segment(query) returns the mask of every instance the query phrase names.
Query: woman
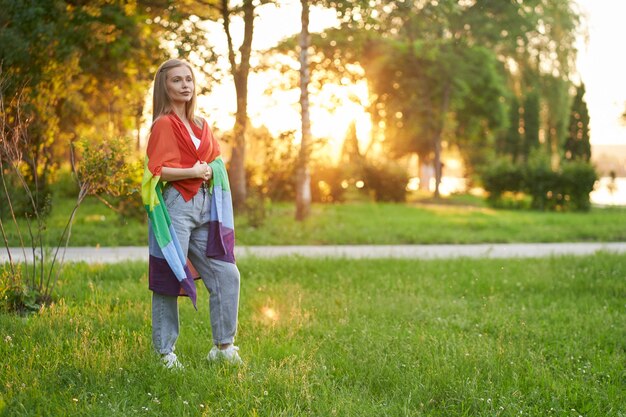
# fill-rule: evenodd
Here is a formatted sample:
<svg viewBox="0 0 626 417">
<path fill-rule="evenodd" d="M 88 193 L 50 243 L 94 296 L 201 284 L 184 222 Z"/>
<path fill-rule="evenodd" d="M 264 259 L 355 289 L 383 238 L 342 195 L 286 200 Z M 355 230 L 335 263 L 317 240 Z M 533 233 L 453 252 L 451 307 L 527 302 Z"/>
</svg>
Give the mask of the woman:
<svg viewBox="0 0 626 417">
<path fill-rule="evenodd" d="M 196 307 L 195 270 L 199 274 L 210 294 L 210 319 L 214 344 L 208 355 L 207 360 L 225 360 L 234 364 L 241 364 L 237 346 L 233 345 L 237 324 L 240 276 L 234 259 L 234 230 L 232 204 L 227 175 L 218 144 L 206 122 L 195 115 L 195 78 L 191 66 L 184 61 L 173 59 L 165 62 L 159 67 L 154 80 L 153 107 L 153 122 L 147 149 L 142 190 L 142 197 L 149 216 L 149 286 L 152 291 L 152 335 L 154 346 L 167 368 L 183 368 L 174 351 L 179 332 L 178 295 L 188 295 Z"/>
</svg>

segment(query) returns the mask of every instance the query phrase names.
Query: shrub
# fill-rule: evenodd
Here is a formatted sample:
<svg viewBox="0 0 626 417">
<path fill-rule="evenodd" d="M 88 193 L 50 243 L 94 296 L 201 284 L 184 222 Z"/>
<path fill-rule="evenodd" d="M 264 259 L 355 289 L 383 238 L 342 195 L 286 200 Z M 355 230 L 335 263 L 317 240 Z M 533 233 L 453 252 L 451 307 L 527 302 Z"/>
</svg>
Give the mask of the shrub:
<svg viewBox="0 0 626 417">
<path fill-rule="evenodd" d="M 294 140 L 294 131 L 282 132 L 277 138 L 265 130 L 259 131 L 251 131 L 251 142 L 254 142 L 254 148 L 250 153 L 254 152 L 254 162 L 246 167 L 246 180 L 249 187 L 259 187 L 264 196 L 273 201 L 293 201 L 295 197 L 295 175 L 298 156 L 298 147 Z"/>
<path fill-rule="evenodd" d="M 46 300 L 42 299 L 40 292 L 25 283 L 20 264 L 13 269 L 0 270 L 0 311 L 15 313 L 26 313 L 40 310 L 40 304 Z"/>
<path fill-rule="evenodd" d="M 143 162 L 139 159 L 132 161 L 126 160 L 126 164 L 127 168 L 126 172 L 128 176 L 124 179 L 124 183 L 119 192 L 115 209 L 118 215 L 118 221 L 122 224 L 126 224 L 128 219 L 138 220 L 143 223 L 147 222 L 147 218 L 145 208 L 142 200 L 141 191 L 143 172 Z"/>
<path fill-rule="evenodd" d="M 537 152 L 530 156 L 527 165 L 515 164 L 507 159 L 499 159 L 482 171 L 482 179 L 485 190 L 489 193 L 488 202 L 494 207 L 520 208 L 525 206 L 525 196 L 530 199 L 530 207 L 538 210 L 579 211 L 589 210 L 590 206 L 589 194 L 592 190 L 597 179 L 597 174 L 593 166 L 583 161 L 564 161 L 558 171 L 552 169 L 548 154 Z"/>
<path fill-rule="evenodd" d="M 481 176 L 482 182 L 485 189 L 488 193 L 488 202 L 495 207 L 501 205 L 503 197 L 507 192 L 515 193 L 522 190 L 524 181 L 524 172 L 521 166 L 512 162 L 509 158 L 500 158 L 481 171 Z"/>
<path fill-rule="evenodd" d="M 248 195 L 245 204 L 245 208 L 248 225 L 254 228 L 259 228 L 263 225 L 267 216 L 266 203 L 266 198 L 260 188 L 255 186 L 253 186 L 248 188 Z"/>
<path fill-rule="evenodd" d="M 319 164 L 313 168 L 311 174 L 311 185 L 312 201 L 317 202 L 328 203 L 343 202 L 346 189 L 341 185 L 345 178 L 345 171 L 341 168 L 343 167 Z"/>
<path fill-rule="evenodd" d="M 46 184 L 35 184 L 29 180 L 26 184 L 31 191 L 33 200 L 31 201 L 29 194 L 24 191 L 24 186 L 17 175 L 9 169 L 5 168 L 3 175 L 6 188 L 6 193 L 2 182 L 0 182 L 0 216 L 3 220 L 11 217 L 10 204 L 17 218 L 33 217 L 36 213 L 44 218 L 49 214 L 51 207 L 51 193 L 50 186 Z M 23 180 L 28 181 L 27 177 L 22 177 Z"/>
<path fill-rule="evenodd" d="M 375 201 L 383 201 L 404 202 L 406 199 L 406 188 L 409 180 L 408 175 L 405 169 L 397 163 L 389 162 L 369 162 L 364 165 L 364 176 L 365 188 L 373 194 Z"/>
<path fill-rule="evenodd" d="M 566 205 L 569 209 L 577 211 L 588 211 L 591 207 L 589 195 L 593 189 L 598 177 L 596 170 L 591 164 L 583 161 L 572 161 L 568 162 L 564 162 L 561 168 L 560 177 L 560 184 Z"/>
<path fill-rule="evenodd" d="M 524 184 L 523 191 L 530 195 L 532 200 L 531 207 L 540 210 L 555 210 L 559 204 L 558 201 L 561 197 L 559 191 L 559 177 L 558 173 L 552 170 L 549 155 L 542 152 L 535 152 L 530 156 L 524 171 Z"/>
<path fill-rule="evenodd" d="M 15 206 L 7 204 L 13 224 L 20 238 L 21 249 L 26 255 L 26 248 L 32 248 L 33 258 L 26 268 L 27 259 L 14 261 L 10 255 L 8 264 L 2 273 L 1 298 L 3 306 L 9 310 L 36 309 L 39 304 L 48 302 L 52 297 L 53 290 L 62 270 L 64 255 L 70 240 L 73 221 L 79 206 L 89 194 L 98 196 L 105 194 L 119 198 L 131 192 L 134 165 L 127 162 L 131 143 L 122 138 L 105 140 L 97 143 L 85 141 L 78 143 L 81 156 L 78 168 L 74 170 L 78 178 L 79 189 L 74 207 L 68 215 L 68 219 L 59 241 L 51 251 L 44 244 L 45 222 L 41 211 L 33 203 L 33 220 L 28 222 L 29 242 L 22 238 L 25 234 L 15 219 Z M 10 160 L 11 173 L 17 177 L 21 190 L 17 193 L 4 193 L 7 202 L 14 202 L 16 196 L 25 194 L 30 197 L 39 190 L 37 186 L 32 190 L 20 169 L 21 159 Z M 0 139 L 3 154 L 20 155 L 11 148 L 12 144 Z M 9 184 L 8 177 L 3 170 L 3 161 L 0 157 L 0 174 L 3 184 Z M 11 251 L 2 228 L 5 249 L 11 256 Z M 73 168 L 76 168 L 73 147 L 71 151 Z M 34 248 L 40 248 L 37 254 Z"/>
<path fill-rule="evenodd" d="M 79 187 L 76 180 L 75 176 L 71 170 L 71 167 L 64 167 L 56 171 L 52 186 L 54 194 L 64 198 L 74 198 L 78 195 L 79 191 Z"/>
</svg>

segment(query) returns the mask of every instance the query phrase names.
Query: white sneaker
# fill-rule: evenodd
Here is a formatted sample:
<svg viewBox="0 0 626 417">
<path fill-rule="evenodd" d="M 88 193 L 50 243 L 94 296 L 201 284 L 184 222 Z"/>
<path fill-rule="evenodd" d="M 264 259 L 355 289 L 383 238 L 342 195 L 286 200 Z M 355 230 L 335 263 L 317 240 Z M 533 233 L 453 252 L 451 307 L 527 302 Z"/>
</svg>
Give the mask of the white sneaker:
<svg viewBox="0 0 626 417">
<path fill-rule="evenodd" d="M 207 360 L 212 361 L 225 361 L 231 364 L 236 365 L 242 365 L 243 362 L 238 353 L 239 347 L 232 344 L 226 348 L 222 350 L 215 346 L 212 348 L 207 357 Z"/>
<path fill-rule="evenodd" d="M 167 354 L 162 356 L 161 359 L 163 362 L 165 367 L 169 369 L 182 369 L 184 368 L 182 364 L 178 361 L 177 356 L 175 353 L 171 352 Z"/>
</svg>

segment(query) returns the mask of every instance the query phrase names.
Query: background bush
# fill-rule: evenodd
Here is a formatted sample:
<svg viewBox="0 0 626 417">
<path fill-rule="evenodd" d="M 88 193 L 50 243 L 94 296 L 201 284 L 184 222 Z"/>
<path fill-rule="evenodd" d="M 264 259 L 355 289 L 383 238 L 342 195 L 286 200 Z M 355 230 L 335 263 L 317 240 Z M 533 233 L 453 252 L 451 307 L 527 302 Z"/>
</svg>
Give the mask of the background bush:
<svg viewBox="0 0 626 417">
<path fill-rule="evenodd" d="M 558 202 L 561 198 L 559 193 L 560 183 L 559 173 L 552 170 L 550 159 L 549 155 L 539 152 L 531 154 L 524 170 L 524 183 L 521 191 L 523 191 L 531 197 L 531 207 L 540 210 L 555 210 L 559 204 Z"/>
<path fill-rule="evenodd" d="M 595 182 L 599 179 L 594 167 L 588 163 L 581 161 L 572 161 L 563 163 L 560 175 L 560 184 L 562 188 L 562 193 L 567 204 L 572 210 L 581 211 L 588 211 L 591 207 L 589 195 L 593 190 Z"/>
<path fill-rule="evenodd" d="M 335 203 L 345 201 L 345 195 L 346 189 L 341 184 L 345 180 L 346 174 L 345 170 L 340 166 L 318 164 L 312 168 L 311 177 L 311 185 L 312 201 L 326 203 Z"/>
<path fill-rule="evenodd" d="M 497 207 L 501 207 L 506 204 L 504 197 L 506 193 L 517 193 L 523 189 L 524 179 L 524 171 L 522 166 L 514 163 L 508 158 L 498 158 L 491 164 L 486 167 L 481 173 L 483 185 L 488 194 L 487 199 L 490 205 Z"/>
<path fill-rule="evenodd" d="M 364 166 L 364 173 L 365 189 L 371 192 L 375 201 L 381 201 L 404 202 L 406 199 L 406 189 L 409 179 L 406 169 L 398 164 L 393 162 L 374 162 L 368 161 Z"/>
<path fill-rule="evenodd" d="M 553 170 L 548 155 L 538 152 L 530 157 L 527 164 L 514 163 L 505 158 L 499 159 L 482 171 L 481 175 L 484 188 L 488 193 L 487 201 L 494 207 L 500 207 L 519 208 L 524 206 L 525 197 L 530 200 L 530 207 L 539 210 L 564 211 L 588 211 L 591 206 L 589 196 L 598 177 L 594 167 L 589 163 L 582 161 L 563 161 L 558 170 Z"/>
<path fill-rule="evenodd" d="M 9 202 L 7 196 L 7 192 L 9 197 L 15 216 L 19 218 L 32 217 L 35 213 L 35 209 L 31 200 L 23 185 L 15 173 L 11 168 L 5 170 L 3 175 L 6 187 L 6 191 L 0 180 L 0 218 L 7 219 L 11 217 Z M 33 181 L 29 181 L 26 177 L 28 187 L 31 191 L 36 207 L 36 211 L 42 216 L 46 216 L 50 211 L 52 198 L 50 186 L 44 183 L 38 183 L 36 186 Z"/>
</svg>

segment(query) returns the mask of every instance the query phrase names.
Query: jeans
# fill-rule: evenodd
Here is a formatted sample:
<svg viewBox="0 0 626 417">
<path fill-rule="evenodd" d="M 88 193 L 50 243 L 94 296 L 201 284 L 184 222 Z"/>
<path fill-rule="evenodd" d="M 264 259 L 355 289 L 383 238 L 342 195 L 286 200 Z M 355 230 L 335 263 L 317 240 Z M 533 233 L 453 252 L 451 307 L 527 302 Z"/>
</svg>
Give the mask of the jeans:
<svg viewBox="0 0 626 417">
<path fill-rule="evenodd" d="M 208 225 L 210 210 L 210 194 L 203 186 L 191 200 L 186 202 L 174 187 L 168 186 L 164 192 L 164 199 L 171 218 L 172 224 L 183 250 L 200 275 L 209 293 L 210 320 L 214 345 L 233 344 L 237 326 L 240 284 L 240 276 L 238 267 L 234 264 L 209 258 L 204 254 L 208 237 Z M 156 351 L 161 354 L 167 354 L 174 351 L 179 332 L 178 297 L 158 294 L 153 292 L 152 301 L 152 338 Z"/>
</svg>

